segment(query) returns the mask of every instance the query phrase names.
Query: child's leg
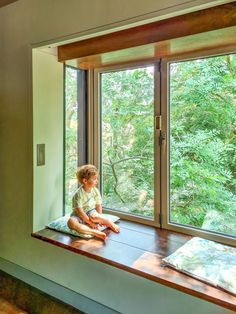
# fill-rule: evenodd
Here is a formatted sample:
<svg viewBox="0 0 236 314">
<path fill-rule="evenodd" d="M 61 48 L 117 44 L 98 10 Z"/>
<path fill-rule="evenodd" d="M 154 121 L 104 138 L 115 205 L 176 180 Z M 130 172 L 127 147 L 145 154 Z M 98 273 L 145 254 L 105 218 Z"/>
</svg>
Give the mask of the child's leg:
<svg viewBox="0 0 236 314">
<path fill-rule="evenodd" d="M 80 233 L 88 234 L 93 235 L 96 237 L 100 238 L 100 239 L 104 240 L 106 239 L 106 235 L 105 233 L 98 230 L 94 229 L 91 228 L 86 225 L 81 224 L 76 218 L 71 217 L 70 219 L 69 217 L 68 224 L 67 222 L 69 228 L 74 230 Z"/>
<path fill-rule="evenodd" d="M 91 221 L 95 223 L 98 223 L 104 225 L 108 227 L 112 230 L 117 233 L 120 232 L 120 227 L 108 219 L 109 218 L 104 217 L 100 214 L 96 212 L 93 212 L 90 216 Z"/>
</svg>

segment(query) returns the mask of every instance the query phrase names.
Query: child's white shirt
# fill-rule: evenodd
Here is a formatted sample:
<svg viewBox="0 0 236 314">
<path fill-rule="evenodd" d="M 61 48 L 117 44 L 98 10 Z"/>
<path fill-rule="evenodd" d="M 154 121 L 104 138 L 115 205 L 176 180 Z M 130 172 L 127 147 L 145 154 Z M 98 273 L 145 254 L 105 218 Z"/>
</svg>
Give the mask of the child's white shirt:
<svg viewBox="0 0 236 314">
<path fill-rule="evenodd" d="M 73 212 L 75 213 L 75 209 L 77 208 L 81 208 L 83 209 L 85 213 L 92 209 L 94 209 L 96 205 L 101 205 L 102 201 L 100 192 L 99 191 L 96 187 L 91 188 L 91 190 L 90 192 L 86 192 L 83 187 L 83 185 L 81 185 L 77 190 L 73 196 L 72 201 Z"/>
</svg>

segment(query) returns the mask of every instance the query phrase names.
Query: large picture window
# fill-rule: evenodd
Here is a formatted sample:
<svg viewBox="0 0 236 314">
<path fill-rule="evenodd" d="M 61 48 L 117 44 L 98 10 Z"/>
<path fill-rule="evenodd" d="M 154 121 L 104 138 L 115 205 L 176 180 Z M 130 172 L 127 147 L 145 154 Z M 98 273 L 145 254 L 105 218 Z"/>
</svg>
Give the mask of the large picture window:
<svg viewBox="0 0 236 314">
<path fill-rule="evenodd" d="M 100 171 L 100 187 L 105 210 L 118 212 L 121 217 L 196 235 L 200 233 L 223 241 L 223 237 L 233 239 L 236 235 L 235 157 L 236 93 L 235 87 L 236 79 L 236 54 L 232 54 L 193 58 L 177 59 L 164 59 L 160 68 L 160 62 L 140 65 L 124 66 L 113 66 L 90 71 L 89 85 L 90 99 L 88 106 L 89 116 L 85 115 L 85 109 L 81 113 L 79 108 L 87 108 L 86 101 L 78 101 L 78 71 L 68 68 L 66 79 L 66 176 L 66 205 L 70 207 L 70 196 L 76 184 L 74 176 L 74 169 L 85 161 L 96 164 Z M 88 122 L 88 135 L 84 149 L 79 148 L 80 139 L 85 137 L 87 133 L 79 130 L 79 126 Z"/>
<path fill-rule="evenodd" d="M 235 129 L 236 123 L 236 54 L 224 55 L 177 62 L 170 62 L 168 67 L 169 85 L 169 129 L 170 133 L 169 140 L 170 149 L 169 164 L 170 168 L 169 177 L 170 182 L 169 201 L 169 223 L 183 225 L 224 234 L 228 236 L 236 236 L 236 197 L 235 193 L 236 173 Z"/>
</svg>

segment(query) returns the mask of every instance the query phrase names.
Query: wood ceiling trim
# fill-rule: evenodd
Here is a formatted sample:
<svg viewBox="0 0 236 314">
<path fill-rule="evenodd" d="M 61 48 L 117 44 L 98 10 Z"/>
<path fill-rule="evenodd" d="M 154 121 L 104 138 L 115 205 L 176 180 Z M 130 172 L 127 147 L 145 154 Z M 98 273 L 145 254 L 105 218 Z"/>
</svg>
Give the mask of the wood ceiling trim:
<svg viewBox="0 0 236 314">
<path fill-rule="evenodd" d="M 19 0 L 0 0 L 0 7 L 2 7 L 17 1 Z"/>
<path fill-rule="evenodd" d="M 58 60 L 63 61 L 91 56 L 124 49 L 135 47 L 182 37 L 202 33 L 234 26 L 236 26 L 236 2 L 232 2 L 227 4 L 222 5 L 179 16 L 156 22 L 108 34 L 64 45 L 58 47 Z"/>
</svg>

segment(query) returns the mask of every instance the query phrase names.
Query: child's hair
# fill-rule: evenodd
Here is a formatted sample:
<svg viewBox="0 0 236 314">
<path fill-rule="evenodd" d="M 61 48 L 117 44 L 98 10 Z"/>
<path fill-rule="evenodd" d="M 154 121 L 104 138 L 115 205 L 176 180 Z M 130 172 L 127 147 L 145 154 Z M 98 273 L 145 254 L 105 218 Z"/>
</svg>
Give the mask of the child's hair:
<svg viewBox="0 0 236 314">
<path fill-rule="evenodd" d="M 98 174 L 98 170 L 95 166 L 90 164 L 87 164 L 82 166 L 77 169 L 76 176 L 79 182 L 82 183 L 83 183 L 83 179 L 89 179 L 94 175 Z"/>
</svg>

